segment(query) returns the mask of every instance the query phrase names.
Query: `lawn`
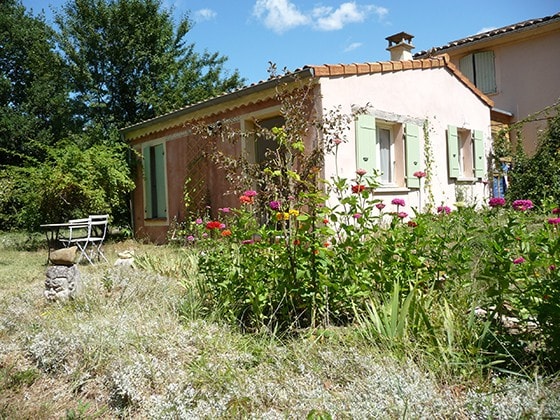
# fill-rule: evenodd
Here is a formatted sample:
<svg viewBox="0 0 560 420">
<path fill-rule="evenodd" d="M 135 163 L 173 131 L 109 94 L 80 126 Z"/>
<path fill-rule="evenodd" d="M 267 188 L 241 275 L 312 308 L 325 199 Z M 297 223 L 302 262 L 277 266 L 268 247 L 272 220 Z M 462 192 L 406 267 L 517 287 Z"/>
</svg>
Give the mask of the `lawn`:
<svg viewBox="0 0 560 420">
<path fill-rule="evenodd" d="M 106 244 L 105 253 L 111 263 L 79 266 L 84 288 L 81 295 L 68 303 L 49 303 L 43 298 L 46 250 L 40 247 L 42 237 L 3 233 L 0 240 L 0 418 L 36 419 L 69 418 L 312 418 L 554 418 L 560 410 L 560 392 L 556 375 L 544 372 L 530 362 L 513 374 L 490 368 L 488 359 L 475 360 L 481 354 L 473 354 L 470 363 L 457 356 L 457 361 L 440 359 L 454 355 L 447 350 L 427 350 L 419 334 L 413 339 L 407 332 L 389 339 L 377 330 L 370 312 L 344 325 L 321 325 L 293 330 L 248 329 L 230 321 L 223 309 L 209 304 L 204 298 L 208 291 L 197 265 L 201 256 L 197 247 L 155 246 L 129 241 Z M 116 267 L 111 264 L 123 250 L 135 250 L 137 269 Z M 465 330 L 456 325 L 456 334 Z"/>
</svg>

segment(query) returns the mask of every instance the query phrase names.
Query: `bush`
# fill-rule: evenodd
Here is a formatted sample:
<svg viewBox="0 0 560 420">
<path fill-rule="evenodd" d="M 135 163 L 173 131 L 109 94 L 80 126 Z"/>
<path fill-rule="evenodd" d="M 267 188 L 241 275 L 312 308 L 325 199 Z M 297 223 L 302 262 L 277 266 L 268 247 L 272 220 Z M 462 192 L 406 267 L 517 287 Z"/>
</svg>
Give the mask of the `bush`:
<svg viewBox="0 0 560 420">
<path fill-rule="evenodd" d="M 558 169 L 558 162 L 560 159 L 560 113 L 557 112 L 558 108 L 556 106 L 556 114 L 550 118 L 548 128 L 541 139 L 540 143 L 534 156 L 530 158 L 518 155 L 514 161 L 513 169 L 509 172 L 510 184 L 507 195 L 512 201 L 518 199 L 530 199 L 540 207 L 547 200 L 559 204 L 560 202 L 560 172 Z"/>
<path fill-rule="evenodd" d="M 73 144 L 49 149 L 49 158 L 43 163 L 23 168 L 13 168 L 10 173 L 14 176 L 13 196 L 18 198 L 19 213 L 16 220 L 10 219 L 17 227 L 28 229 L 36 229 L 41 223 L 56 222 L 83 217 L 88 214 L 121 214 L 128 206 L 126 201 L 127 193 L 131 191 L 134 185 L 130 178 L 127 164 L 124 159 L 125 153 L 125 146 L 113 145 L 115 146 L 97 145 L 84 150 Z"/>
</svg>

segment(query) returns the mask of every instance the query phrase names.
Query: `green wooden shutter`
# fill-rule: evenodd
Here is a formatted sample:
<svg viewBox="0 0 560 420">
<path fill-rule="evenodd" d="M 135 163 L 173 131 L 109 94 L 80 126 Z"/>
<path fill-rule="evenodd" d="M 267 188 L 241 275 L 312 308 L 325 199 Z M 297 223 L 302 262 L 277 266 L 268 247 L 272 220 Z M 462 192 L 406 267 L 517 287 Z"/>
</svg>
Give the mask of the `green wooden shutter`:
<svg viewBox="0 0 560 420">
<path fill-rule="evenodd" d="M 473 136 L 474 148 L 474 170 L 476 178 L 483 178 L 485 171 L 485 156 L 483 136 L 483 132 L 479 130 L 474 130 Z"/>
<path fill-rule="evenodd" d="M 154 155 L 156 160 L 155 164 L 156 172 L 156 184 L 157 206 L 157 214 L 153 215 L 153 217 L 167 217 L 166 189 L 165 178 L 165 159 L 164 144 L 160 144 L 154 147 Z"/>
<path fill-rule="evenodd" d="M 362 114 L 358 116 L 356 123 L 356 167 L 364 169 L 368 172 L 368 175 L 372 175 L 375 173 L 377 158 L 376 128 L 375 121 L 375 117 L 371 115 Z"/>
<path fill-rule="evenodd" d="M 459 68 L 462 73 L 473 83 L 475 83 L 474 73 L 473 56 L 474 55 L 470 54 L 460 59 L 459 64 Z"/>
<path fill-rule="evenodd" d="M 143 155 L 143 176 L 144 182 L 143 186 L 144 190 L 144 216 L 147 220 L 152 217 L 152 210 L 151 205 L 152 201 L 151 196 L 151 178 L 152 180 L 151 170 L 150 147 L 144 147 L 142 155 Z"/>
<path fill-rule="evenodd" d="M 449 178 L 459 178 L 461 175 L 459 157 L 459 151 L 458 138 L 457 127 L 449 125 L 447 132 L 447 140 L 448 158 Z"/>
<path fill-rule="evenodd" d="M 408 188 L 420 188 L 420 179 L 413 175 L 414 173 L 420 170 L 420 155 L 419 132 L 419 126 L 409 123 L 405 125 L 405 142 L 406 164 L 406 182 Z"/>
<path fill-rule="evenodd" d="M 484 93 L 496 93 L 496 79 L 495 74 L 494 53 L 490 51 L 476 53 L 474 56 L 475 60 L 474 67 L 476 82 L 476 86 Z"/>
</svg>

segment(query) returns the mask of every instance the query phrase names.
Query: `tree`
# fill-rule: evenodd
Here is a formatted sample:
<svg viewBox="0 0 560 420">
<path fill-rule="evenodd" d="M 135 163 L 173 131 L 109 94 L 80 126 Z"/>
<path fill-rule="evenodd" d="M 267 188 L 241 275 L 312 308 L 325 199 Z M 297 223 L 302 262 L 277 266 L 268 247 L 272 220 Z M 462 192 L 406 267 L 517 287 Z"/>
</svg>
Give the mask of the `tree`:
<svg viewBox="0 0 560 420">
<path fill-rule="evenodd" d="M 65 66 L 55 48 L 54 33 L 44 21 L 43 17 L 33 17 L 27 14 L 19 1 L 7 0 L 0 3 L 0 165 L 19 164 L 35 159 L 40 159 L 45 156 L 44 146 L 53 144 L 74 128 L 69 108 L 67 80 Z"/>
<path fill-rule="evenodd" d="M 513 162 L 513 170 L 509 172 L 510 186 L 507 192 L 508 197 L 512 200 L 519 199 L 529 199 L 539 206 L 548 203 L 556 206 L 560 205 L 560 172 L 558 164 L 560 157 L 560 102 L 545 110 L 544 115 L 548 120 L 548 127 L 541 139 L 535 154 L 529 158 L 525 157 L 523 153 L 518 153 Z M 522 152 L 522 147 L 518 145 L 517 150 Z"/>
<path fill-rule="evenodd" d="M 77 111 L 85 121 L 97 123 L 107 127 L 111 125 L 119 127 L 145 120 L 166 112 L 238 87 L 242 82 L 237 71 L 228 77 L 223 68 L 226 58 L 215 54 L 194 52 L 194 44 L 187 44 L 185 38 L 192 25 L 187 17 L 181 18 L 176 25 L 170 11 L 163 8 L 161 0 L 71 0 L 63 8 L 63 13 L 57 14 L 56 21 L 60 29 L 60 42 L 66 61 L 72 70 L 71 79 L 76 99 L 82 107 Z"/>
</svg>

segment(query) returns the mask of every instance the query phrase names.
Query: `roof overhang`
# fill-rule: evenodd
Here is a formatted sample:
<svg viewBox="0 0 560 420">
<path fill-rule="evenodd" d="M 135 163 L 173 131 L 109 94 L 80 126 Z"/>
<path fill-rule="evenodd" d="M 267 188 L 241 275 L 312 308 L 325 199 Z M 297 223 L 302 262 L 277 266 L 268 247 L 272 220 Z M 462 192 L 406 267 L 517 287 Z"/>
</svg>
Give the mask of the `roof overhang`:
<svg viewBox="0 0 560 420">
<path fill-rule="evenodd" d="M 290 73 L 250 85 L 228 93 L 175 110 L 166 114 L 125 127 L 119 130 L 123 138 L 127 140 L 139 137 L 148 133 L 158 131 L 176 125 L 178 121 L 184 121 L 188 119 L 202 118 L 213 113 L 216 109 L 241 100 L 247 102 L 258 97 L 266 97 L 274 94 L 274 88 L 281 84 L 293 82 L 299 79 L 309 78 L 314 76 L 314 72 L 312 68 L 303 68 Z M 269 90 L 271 95 L 267 95 Z"/>
</svg>

